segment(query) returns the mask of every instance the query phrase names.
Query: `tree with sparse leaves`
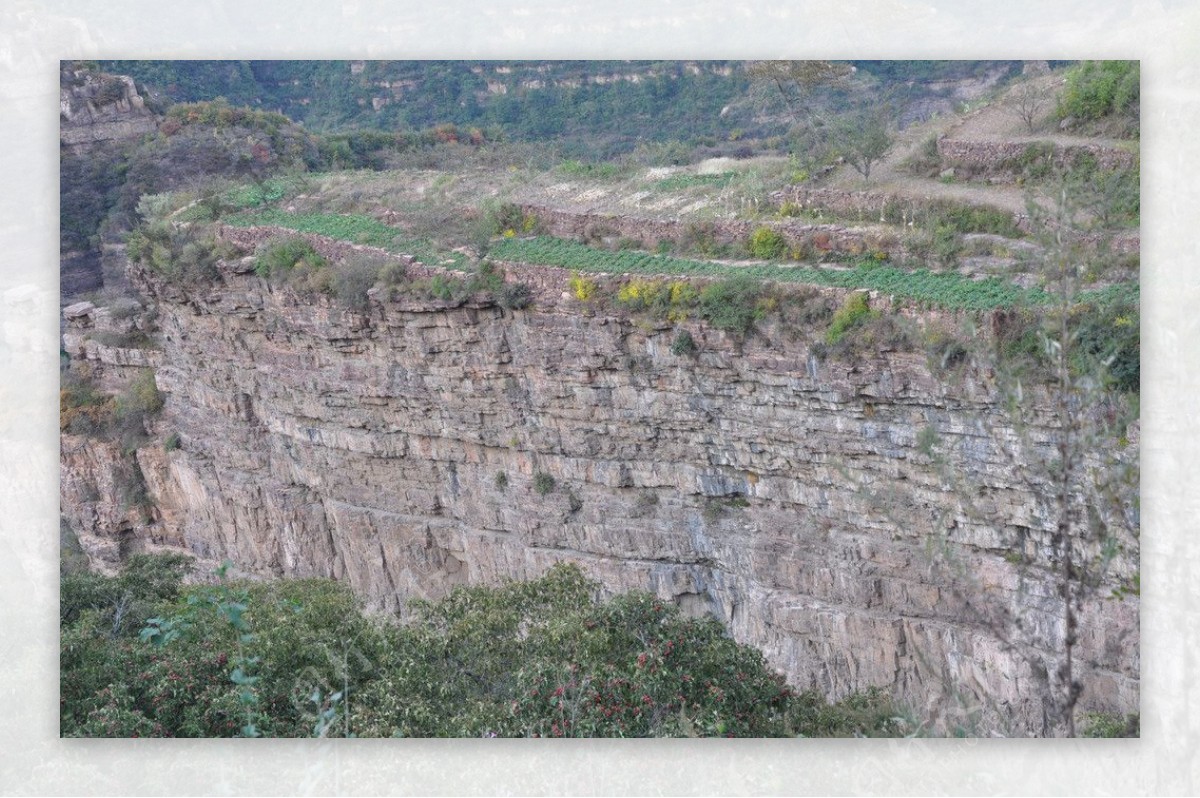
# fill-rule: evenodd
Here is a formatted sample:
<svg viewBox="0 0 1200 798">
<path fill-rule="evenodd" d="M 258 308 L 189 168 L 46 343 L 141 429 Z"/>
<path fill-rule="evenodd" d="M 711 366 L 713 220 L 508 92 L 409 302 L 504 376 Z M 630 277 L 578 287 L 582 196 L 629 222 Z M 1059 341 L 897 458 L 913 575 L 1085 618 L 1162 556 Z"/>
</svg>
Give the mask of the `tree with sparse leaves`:
<svg viewBox="0 0 1200 798">
<path fill-rule="evenodd" d="M 854 71 L 854 67 L 845 63 L 817 60 L 777 61 L 751 61 L 746 66 L 746 71 L 751 80 L 759 84 L 773 86 L 785 104 L 797 124 L 812 124 L 814 120 L 813 94 L 817 89 L 841 85 Z"/>
<path fill-rule="evenodd" d="M 892 144 L 892 139 L 884 112 L 874 110 L 854 112 L 839 118 L 833 126 L 834 145 L 839 155 L 861 175 L 865 181 L 869 181 L 872 168 L 886 156 Z"/>
</svg>

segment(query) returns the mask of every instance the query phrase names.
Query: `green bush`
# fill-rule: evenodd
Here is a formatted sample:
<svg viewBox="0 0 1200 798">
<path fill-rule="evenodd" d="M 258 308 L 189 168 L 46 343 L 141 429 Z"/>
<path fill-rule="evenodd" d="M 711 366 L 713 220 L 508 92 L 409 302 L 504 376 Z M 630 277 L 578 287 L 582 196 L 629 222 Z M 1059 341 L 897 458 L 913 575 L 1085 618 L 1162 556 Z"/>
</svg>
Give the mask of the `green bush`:
<svg viewBox="0 0 1200 798">
<path fill-rule="evenodd" d="M 119 441 L 123 452 L 130 454 L 148 441 L 145 423 L 146 417 L 157 413 L 162 409 L 164 402 L 162 394 L 158 391 L 153 370 L 143 368 L 114 399 L 112 423 L 109 433 Z"/>
<path fill-rule="evenodd" d="M 154 370 L 150 369 L 141 369 L 130 382 L 127 387 L 117 398 L 117 412 L 121 414 L 123 407 L 134 412 L 155 413 L 163 408 L 163 397 L 157 386 Z"/>
<path fill-rule="evenodd" d="M 761 282 L 749 277 L 735 277 L 708 285 L 701 291 L 699 299 L 699 315 L 717 328 L 745 335 L 753 328 L 754 323 L 762 318 L 764 313 L 759 301 L 763 298 L 764 287 Z"/>
<path fill-rule="evenodd" d="M 841 307 L 834 315 L 825 337 L 826 344 L 832 346 L 838 343 L 851 328 L 867 319 L 871 313 L 868 302 L 868 298 L 866 292 L 853 292 L 847 296 Z"/>
<path fill-rule="evenodd" d="M 97 106 L 101 106 L 111 104 L 124 99 L 127 88 L 126 84 L 122 80 L 117 77 L 108 75 L 102 75 L 98 88 L 94 96 L 95 102 Z"/>
<path fill-rule="evenodd" d="M 103 434 L 109 427 L 115 414 L 115 401 L 112 397 L 98 391 L 89 374 L 83 373 L 73 370 L 67 370 L 62 373 L 60 392 L 60 430 L 71 434 L 90 435 Z"/>
<path fill-rule="evenodd" d="M 1140 164 L 1134 163 L 1131 167 L 1108 170 L 1101 169 L 1095 158 L 1087 153 L 1081 153 L 1067 171 L 1065 177 L 1068 189 L 1083 211 L 1089 215 L 1093 224 L 1106 229 L 1118 227 L 1136 227 L 1140 222 Z"/>
<path fill-rule="evenodd" d="M 748 241 L 748 248 L 752 257 L 763 260 L 774 260 L 782 256 L 787 248 L 786 241 L 781 233 L 768 227 L 763 226 L 754 230 Z"/>
<path fill-rule="evenodd" d="M 671 353 L 677 356 L 693 356 L 697 351 L 697 346 L 691 333 L 687 330 L 683 330 L 678 333 L 673 340 L 671 346 Z"/>
<path fill-rule="evenodd" d="M 520 206 L 514 203 L 504 203 L 488 211 L 488 216 L 493 234 L 504 236 L 511 236 L 533 232 L 537 225 L 537 219 L 530 214 L 526 214 Z"/>
<path fill-rule="evenodd" d="M 1140 64 L 1136 61 L 1085 61 L 1069 70 L 1066 77 L 1066 87 L 1061 97 L 1058 112 L 1059 118 L 1072 117 L 1082 120 L 1097 120 L 1110 115 L 1136 114 L 1140 96 Z"/>
<path fill-rule="evenodd" d="M 165 277 L 174 279 L 187 287 L 199 287 L 212 283 L 218 276 L 217 261 L 232 254 L 231 246 L 218 240 L 206 230 L 177 227 L 167 221 L 146 223 L 126 236 L 127 254 L 130 259 Z"/>
<path fill-rule="evenodd" d="M 183 579 L 192 569 L 192 557 L 176 554 L 139 555 L 129 558 L 120 574 L 114 578 L 85 571 L 64 576 L 60 583 L 60 623 L 65 626 L 73 623 L 88 611 L 99 612 L 101 622 L 112 622 L 123 600 L 127 605 L 140 602 L 145 605 L 164 600 L 172 600 L 178 595 Z M 126 617 L 125 626 L 130 629 L 140 628 L 144 618 L 130 620 Z"/>
<path fill-rule="evenodd" d="M 850 328 L 831 349 L 834 356 L 843 356 L 849 354 L 872 354 L 884 352 L 900 352 L 913 350 L 917 344 L 911 324 L 901 317 L 893 314 L 883 314 L 872 311 L 861 321 Z"/>
<path fill-rule="evenodd" d="M 1075 335 L 1071 366 L 1077 374 L 1100 375 L 1109 386 L 1121 392 L 1136 393 L 1140 392 L 1140 312 L 1137 302 L 1088 303 L 1073 308 L 1071 322 Z"/>
<path fill-rule="evenodd" d="M 340 303 L 351 310 L 362 311 L 368 306 L 368 291 L 377 283 L 381 271 L 385 263 L 384 259 L 375 255 L 355 254 L 333 265 L 333 280 L 334 294 Z"/>
<path fill-rule="evenodd" d="M 534 475 L 534 489 L 540 495 L 546 495 L 553 491 L 556 485 L 556 479 L 551 475 L 544 472 L 539 472 Z"/>
<path fill-rule="evenodd" d="M 525 309 L 533 303 L 532 289 L 528 284 L 521 282 L 516 283 L 506 283 L 497 294 L 497 300 L 502 307 L 511 310 Z"/>
<path fill-rule="evenodd" d="M 98 392 L 88 375 L 72 370 L 63 372 L 60 394 L 60 429 L 65 432 L 86 435 L 120 442 L 124 452 L 129 453 L 146 442 L 145 418 L 160 411 L 163 406 L 163 398 L 156 385 L 154 373 L 151 369 L 141 369 L 120 393 L 113 396 Z"/>
<path fill-rule="evenodd" d="M 951 227 L 947 225 L 938 225 L 933 233 L 931 247 L 933 255 L 942 266 L 954 266 L 963 250 L 963 245 L 960 235 Z"/>
<path fill-rule="evenodd" d="M 505 289 L 504 273 L 489 261 L 483 261 L 468 280 L 465 288 L 467 295 L 484 292 L 497 296 Z"/>
<path fill-rule="evenodd" d="M 427 289 L 430 296 L 443 301 L 460 301 L 466 293 L 464 281 L 454 277 L 439 274 L 432 277 L 428 282 Z"/>
<path fill-rule="evenodd" d="M 557 565 L 535 581 L 457 589 L 439 602 L 411 601 L 408 624 L 382 623 L 361 613 L 346 587 L 325 579 L 181 586 L 182 566 L 152 559 L 134 560 L 118 578 L 90 574 L 65 580 L 61 634 L 61 728 L 64 736 L 163 736 L 186 737 L 353 735 L 362 737 L 425 736 L 825 736 L 897 734 L 894 710 L 882 692 L 865 693 L 833 706 L 812 693 L 797 694 L 770 670 L 759 651 L 735 643 L 715 619 L 685 619 L 675 607 L 643 592 L 597 601 L 599 587 L 573 565 Z M 114 624 L 115 610 L 123 602 L 128 622 Z"/>
<path fill-rule="evenodd" d="M 1101 292 L 1071 308 L 1067 322 L 1071 333 L 1067 364 L 1073 374 L 1098 379 L 1108 388 L 1123 393 L 1137 395 L 1140 391 L 1140 311 L 1137 293 L 1109 291 Z M 1049 378 L 1056 367 L 1054 358 L 1047 350 L 1047 341 L 1057 340 L 1060 321 L 1056 314 L 1026 310 L 1005 313 L 997 333 L 998 355 L 1008 370 L 1030 372 L 1040 379 Z"/>
<path fill-rule="evenodd" d="M 1135 738 L 1140 736 L 1140 717 L 1137 713 L 1124 716 L 1105 713 L 1089 713 L 1084 716 L 1080 736 L 1086 738 Z"/>
<path fill-rule="evenodd" d="M 385 286 L 395 286 L 407 281 L 407 268 L 403 262 L 392 260 L 384 264 L 379 271 L 379 279 Z"/>
<path fill-rule="evenodd" d="M 1054 164 L 1056 149 L 1053 142 L 1032 142 L 1027 145 L 1019 156 L 1009 161 L 1004 165 L 1023 181 L 1034 182 L 1042 181 L 1051 176 L 1054 170 Z"/>
<path fill-rule="evenodd" d="M 679 251 L 688 253 L 692 253 L 705 257 L 722 257 L 728 254 L 729 246 L 718 242 L 719 229 L 714 223 L 693 221 L 686 224 L 677 242 Z"/>
<path fill-rule="evenodd" d="M 925 223 L 928 228 L 936 231 L 941 226 L 959 233 L 989 233 L 1012 238 L 1020 238 L 1023 234 L 1017 225 L 1013 213 L 997 208 L 979 205 L 969 205 L 948 201 L 939 201 L 931 204 Z"/>
<path fill-rule="evenodd" d="M 261 277 L 266 278 L 277 275 L 286 275 L 298 266 L 305 266 L 311 269 L 319 269 L 326 265 L 325 259 L 304 239 L 298 237 L 278 239 L 267 242 L 258 256 L 255 265 L 255 271 Z"/>
</svg>

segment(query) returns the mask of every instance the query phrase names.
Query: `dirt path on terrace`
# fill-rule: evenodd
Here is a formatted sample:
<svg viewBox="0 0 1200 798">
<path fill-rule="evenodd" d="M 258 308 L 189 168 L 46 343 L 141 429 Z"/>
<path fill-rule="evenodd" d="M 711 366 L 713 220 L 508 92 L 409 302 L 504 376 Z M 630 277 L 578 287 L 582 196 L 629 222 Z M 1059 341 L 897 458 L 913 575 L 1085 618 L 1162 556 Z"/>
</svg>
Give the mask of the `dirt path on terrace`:
<svg viewBox="0 0 1200 798">
<path fill-rule="evenodd" d="M 914 176 L 903 167 L 904 162 L 920 149 L 931 136 L 944 134 L 960 122 L 960 116 L 936 118 L 920 125 L 910 127 L 900 133 L 885 159 L 872 167 L 870 182 L 864 182 L 862 176 L 849 165 L 843 165 L 829 177 L 828 187 L 852 191 L 869 190 L 917 200 L 946 200 L 969 204 L 990 206 L 1014 213 L 1025 213 L 1027 205 L 1025 190 L 1021 186 L 1003 184 L 985 185 L 962 183 L 946 183 L 938 180 Z"/>
<path fill-rule="evenodd" d="M 933 136 L 944 136 L 956 140 L 975 141 L 1050 142 L 1063 147 L 1088 145 L 1121 150 L 1138 150 L 1136 141 L 1070 135 L 1058 131 L 1050 117 L 1064 86 L 1062 74 L 1050 74 L 1027 82 L 1048 92 L 1042 113 L 1043 120 L 1032 134 L 1014 110 L 1014 101 L 1007 92 L 982 107 L 964 113 L 938 117 L 900 132 L 886 158 L 874 166 L 869 184 L 849 165 L 842 166 L 830 176 L 828 186 L 848 190 L 873 190 L 914 199 L 942 199 L 979 205 L 988 205 L 1014 213 L 1026 213 L 1029 193 L 1020 186 L 1009 184 L 988 185 L 947 182 L 914 176 L 902 168 L 902 164 L 922 147 Z"/>
</svg>

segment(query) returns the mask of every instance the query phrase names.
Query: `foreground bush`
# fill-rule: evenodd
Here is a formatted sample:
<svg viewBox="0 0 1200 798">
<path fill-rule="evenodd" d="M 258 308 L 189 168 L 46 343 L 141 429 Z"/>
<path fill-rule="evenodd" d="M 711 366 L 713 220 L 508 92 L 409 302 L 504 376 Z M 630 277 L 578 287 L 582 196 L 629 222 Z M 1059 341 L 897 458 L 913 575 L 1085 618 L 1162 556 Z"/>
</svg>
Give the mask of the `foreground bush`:
<svg viewBox="0 0 1200 798">
<path fill-rule="evenodd" d="M 1140 97 L 1140 64 L 1136 61 L 1084 61 L 1070 70 L 1066 77 L 1066 87 L 1061 99 L 1058 113 L 1060 117 L 1072 117 L 1085 120 L 1095 120 L 1110 115 L 1132 114 L 1136 116 Z"/>
<path fill-rule="evenodd" d="M 638 592 L 597 602 L 598 587 L 572 565 L 558 565 L 540 579 L 493 588 L 460 588 L 438 603 L 413 602 L 410 621 L 402 625 L 363 616 L 346 588 L 326 579 L 180 587 L 180 561 L 142 557 L 134 565 L 137 577 L 84 575 L 64 582 L 61 640 L 61 726 L 64 736 L 666 736 L 744 736 L 896 734 L 891 706 L 883 695 L 869 692 L 832 706 L 814 694 L 798 695 L 767 667 L 759 651 L 733 642 L 715 620 L 684 619 L 673 606 Z"/>
</svg>

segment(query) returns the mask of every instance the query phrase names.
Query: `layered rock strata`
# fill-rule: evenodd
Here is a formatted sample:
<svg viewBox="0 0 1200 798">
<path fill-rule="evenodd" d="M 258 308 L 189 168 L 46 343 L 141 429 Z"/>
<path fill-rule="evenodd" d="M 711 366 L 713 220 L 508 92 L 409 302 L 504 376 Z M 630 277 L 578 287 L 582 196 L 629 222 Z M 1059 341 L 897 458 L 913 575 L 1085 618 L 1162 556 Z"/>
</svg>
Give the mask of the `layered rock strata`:
<svg viewBox="0 0 1200 798">
<path fill-rule="evenodd" d="M 138 455 L 156 512 L 151 533 L 208 559 L 230 558 L 247 571 L 279 576 L 319 575 L 345 580 L 375 609 L 401 612 L 408 598 L 440 596 L 454 586 L 534 577 L 559 560 L 577 561 L 609 591 L 647 589 L 693 613 L 716 615 L 737 640 L 755 645 L 795 684 L 837 697 L 872 686 L 884 687 L 937 727 L 1024 734 L 1046 732 L 1042 668 L 1057 663 L 1064 633 L 1052 542 L 1054 524 L 1035 474 L 1054 442 L 1049 404 L 1030 401 L 1020 424 L 1005 414 L 986 374 L 966 373 L 951 381 L 931 372 L 925 353 L 880 351 L 841 360 L 819 358 L 814 343 L 825 333 L 768 323 L 746 340 L 691 320 L 670 326 L 575 300 L 563 271 L 508 264 L 508 278 L 532 285 L 536 301 L 529 310 L 507 311 L 481 296 L 462 303 L 374 295 L 367 312 L 354 312 L 258 278 L 247 259 L 222 265 L 219 281 L 202 291 L 186 291 L 143 272 L 132 275 L 158 306 L 162 353 L 155 375 L 167 401 L 157 431 L 178 436 L 179 448 L 149 447 Z M 1076 657 L 1088 709 L 1136 711 L 1138 699 L 1137 597 L 1088 602 Z M 1114 556 L 1102 594 L 1137 574 L 1137 543 L 1132 538 Z M 698 346 L 694 356 L 671 353 L 676 328 L 688 329 Z M 229 232 L 247 246 L 271 231 Z M 64 479 L 77 466 L 64 456 Z"/>
<path fill-rule="evenodd" d="M 134 140 L 157 130 L 157 118 L 146 106 L 131 77 L 94 72 L 65 65 L 60 88 L 60 140 L 63 147 L 74 155 L 80 155 L 101 144 Z"/>
</svg>

